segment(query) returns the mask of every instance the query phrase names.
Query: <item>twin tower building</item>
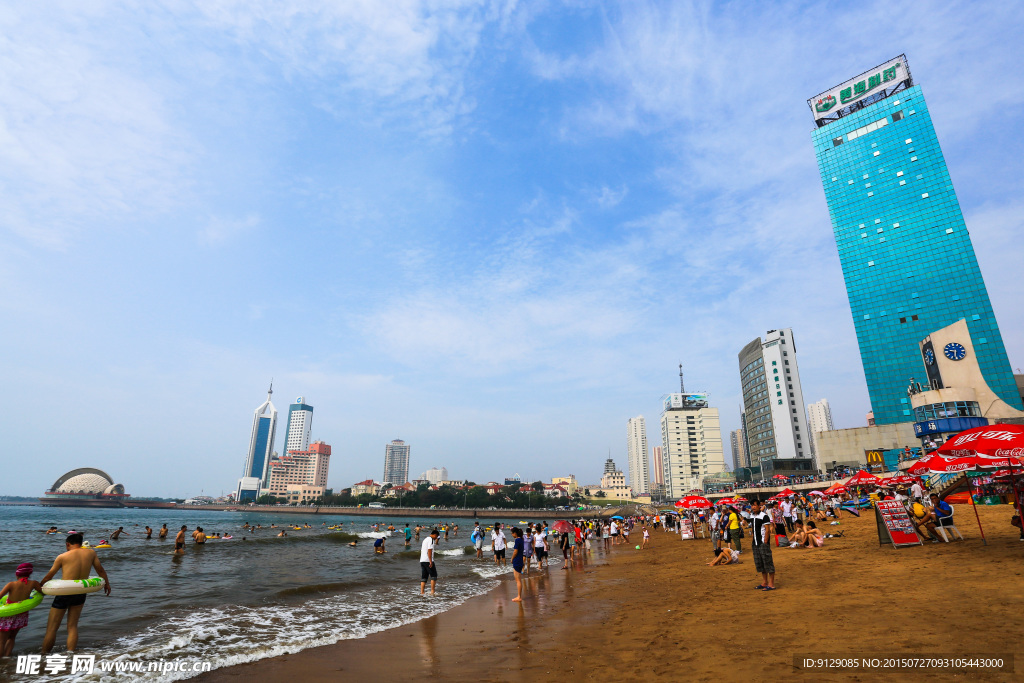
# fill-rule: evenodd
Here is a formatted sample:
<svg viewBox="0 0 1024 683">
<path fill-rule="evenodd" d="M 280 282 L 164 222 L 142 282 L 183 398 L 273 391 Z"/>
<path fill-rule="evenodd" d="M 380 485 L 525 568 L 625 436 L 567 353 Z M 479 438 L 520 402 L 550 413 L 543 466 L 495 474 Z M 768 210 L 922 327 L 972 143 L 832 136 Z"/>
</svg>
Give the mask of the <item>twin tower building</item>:
<svg viewBox="0 0 1024 683">
<path fill-rule="evenodd" d="M 305 402 L 304 397 L 299 397 L 289 407 L 284 446 L 285 455 L 279 457 L 274 450 L 278 412 L 273 403 L 271 384 L 266 401 L 255 410 L 248 452 L 242 477 L 238 481 L 235 498 L 238 503 L 254 502 L 262 495 L 270 495 L 292 502 L 312 501 L 323 496 L 326 489 L 331 447 L 322 441 L 311 442 L 313 407 Z"/>
<path fill-rule="evenodd" d="M 914 81 L 906 56 L 902 54 L 807 100 L 815 123 L 812 140 L 846 286 L 873 415 L 873 425 L 846 431 L 858 433 L 826 440 L 844 446 L 826 462 L 816 462 L 816 434 L 832 429 L 827 404 L 812 412 L 814 425 L 808 425 L 791 329 L 774 330 L 748 344 L 738 355 L 743 401 L 742 428 L 733 434 L 738 479 L 770 479 L 775 473 L 792 474 L 830 468 L 834 459 L 844 455 L 864 465 L 864 450 L 918 444 L 931 446 L 962 430 L 996 422 L 1024 422 L 1019 376 L 1015 378 L 921 86 Z M 725 468 L 720 437 L 706 437 L 707 428 L 717 432 L 717 410 L 708 407 L 705 396 L 682 394 L 669 395 L 662 418 L 662 447 L 653 458 L 661 467 L 648 467 L 639 443 L 637 417 L 630 421 L 630 477 L 634 492 L 662 484 L 668 497 L 684 495 L 697 481 Z"/>
</svg>

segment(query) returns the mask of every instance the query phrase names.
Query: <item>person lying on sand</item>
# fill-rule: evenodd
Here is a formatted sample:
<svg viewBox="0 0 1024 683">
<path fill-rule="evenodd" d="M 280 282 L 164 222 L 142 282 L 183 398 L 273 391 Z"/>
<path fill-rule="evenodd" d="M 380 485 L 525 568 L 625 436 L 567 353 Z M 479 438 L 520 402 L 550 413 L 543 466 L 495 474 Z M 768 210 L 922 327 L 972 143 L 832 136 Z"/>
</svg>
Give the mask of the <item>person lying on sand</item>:
<svg viewBox="0 0 1024 683">
<path fill-rule="evenodd" d="M 707 563 L 708 566 L 717 566 L 731 564 L 738 564 L 739 562 L 740 551 L 733 550 L 728 548 L 716 548 L 715 551 L 716 556 L 712 561 Z"/>
</svg>

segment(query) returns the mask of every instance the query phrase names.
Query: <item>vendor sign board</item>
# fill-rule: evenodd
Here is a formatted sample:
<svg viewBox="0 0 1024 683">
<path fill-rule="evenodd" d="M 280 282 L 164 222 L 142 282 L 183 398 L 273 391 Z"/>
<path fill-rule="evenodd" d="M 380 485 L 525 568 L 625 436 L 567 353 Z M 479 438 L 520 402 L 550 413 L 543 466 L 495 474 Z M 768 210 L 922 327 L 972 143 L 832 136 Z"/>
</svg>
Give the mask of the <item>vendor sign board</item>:
<svg viewBox="0 0 1024 683">
<path fill-rule="evenodd" d="M 896 548 L 915 545 L 921 545 L 922 543 L 906 510 L 900 502 L 894 501 L 878 501 L 875 506 L 876 515 L 880 545 L 890 541 Z"/>
<path fill-rule="evenodd" d="M 681 539 L 695 539 L 693 523 L 689 518 L 684 517 L 681 521 Z"/>
</svg>

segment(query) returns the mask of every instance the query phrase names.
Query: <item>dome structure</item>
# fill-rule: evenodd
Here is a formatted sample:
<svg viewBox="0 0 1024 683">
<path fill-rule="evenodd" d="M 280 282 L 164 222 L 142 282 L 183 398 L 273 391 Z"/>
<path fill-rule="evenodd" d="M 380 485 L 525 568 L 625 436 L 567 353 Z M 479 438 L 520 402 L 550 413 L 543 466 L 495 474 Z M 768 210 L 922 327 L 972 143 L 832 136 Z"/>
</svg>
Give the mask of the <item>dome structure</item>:
<svg viewBox="0 0 1024 683">
<path fill-rule="evenodd" d="M 117 483 L 104 471 L 93 468 L 79 468 L 66 473 L 55 481 L 40 501 L 45 505 L 101 506 L 106 507 L 122 505 L 122 499 L 128 498 L 123 485 Z"/>
</svg>

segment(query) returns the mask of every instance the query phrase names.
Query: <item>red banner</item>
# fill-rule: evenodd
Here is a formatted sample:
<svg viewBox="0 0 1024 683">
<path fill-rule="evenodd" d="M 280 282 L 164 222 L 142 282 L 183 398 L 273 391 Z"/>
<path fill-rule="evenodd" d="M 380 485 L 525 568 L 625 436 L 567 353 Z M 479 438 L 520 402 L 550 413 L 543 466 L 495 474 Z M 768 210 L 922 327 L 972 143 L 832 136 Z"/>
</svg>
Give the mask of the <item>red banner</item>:
<svg viewBox="0 0 1024 683">
<path fill-rule="evenodd" d="M 899 501 L 877 501 L 876 506 L 876 514 L 879 522 L 878 527 L 880 544 L 888 540 L 896 547 L 911 545 L 920 545 L 921 541 L 917 534 L 906 510 Z M 883 532 L 888 538 L 883 539 Z"/>
</svg>

